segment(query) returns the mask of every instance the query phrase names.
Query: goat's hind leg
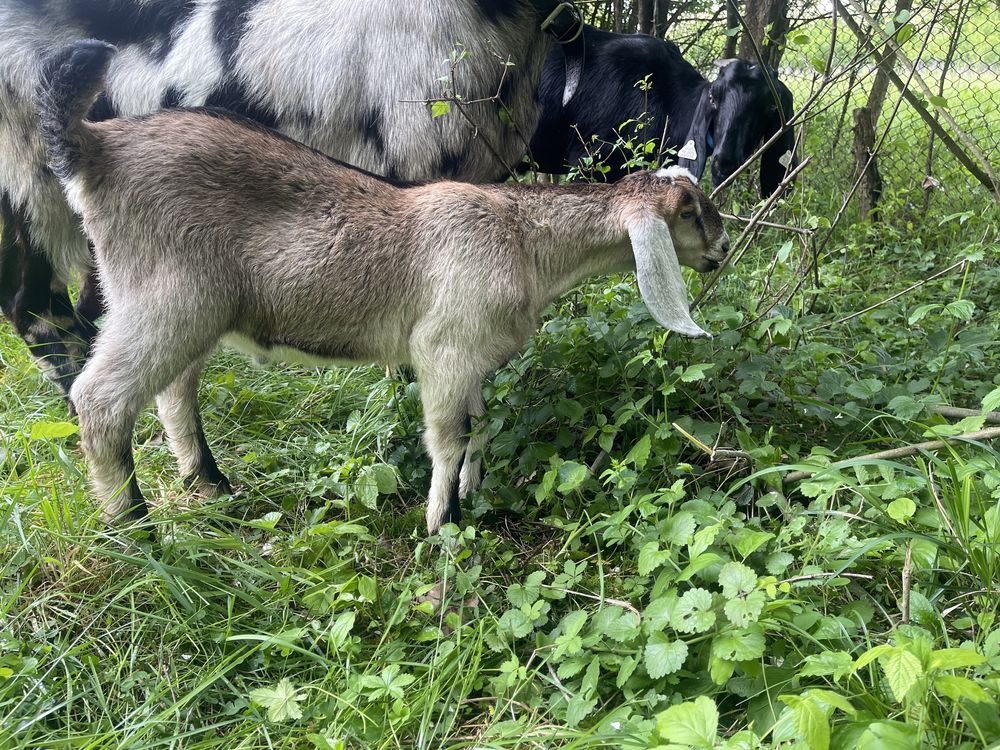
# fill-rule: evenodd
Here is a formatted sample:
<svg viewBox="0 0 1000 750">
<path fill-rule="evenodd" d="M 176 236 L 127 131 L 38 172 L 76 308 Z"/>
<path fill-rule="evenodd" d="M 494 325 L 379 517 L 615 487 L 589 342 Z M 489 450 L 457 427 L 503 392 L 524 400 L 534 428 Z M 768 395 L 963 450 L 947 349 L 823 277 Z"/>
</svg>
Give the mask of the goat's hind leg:
<svg viewBox="0 0 1000 750">
<path fill-rule="evenodd" d="M 166 431 L 169 446 L 177 461 L 181 474 L 188 486 L 209 496 L 231 494 L 232 490 L 229 482 L 219 469 L 205 437 L 198 402 L 198 381 L 205 361 L 203 357 L 191 365 L 156 397 L 158 413 Z"/>
<path fill-rule="evenodd" d="M 425 440 L 432 462 L 432 477 L 426 513 L 428 533 L 434 533 L 442 524 L 450 522 L 457 523 L 461 521 L 460 492 L 462 467 L 469 444 L 470 419 L 469 406 L 472 391 L 480 387 L 478 381 L 462 382 L 449 380 L 459 367 L 451 368 L 443 365 L 438 370 L 421 377 L 421 390 L 426 428 Z"/>
<path fill-rule="evenodd" d="M 131 446 L 134 425 L 139 413 L 154 397 L 183 373 L 193 361 L 203 357 L 211 342 L 196 342 L 185 332 L 193 329 L 179 325 L 174 331 L 162 329 L 163 316 L 149 306 L 144 308 L 112 310 L 104 327 L 96 339 L 93 356 L 72 387 L 70 398 L 79 416 L 82 449 L 87 459 L 91 481 L 98 499 L 103 503 L 102 516 L 106 522 L 140 519 L 147 514 L 146 504 L 135 478 L 135 466 Z"/>
<path fill-rule="evenodd" d="M 468 399 L 468 417 L 467 432 L 470 436 L 468 442 L 460 474 L 459 491 L 459 497 L 464 498 L 471 492 L 479 488 L 482 478 L 481 452 L 485 449 L 489 438 L 483 430 L 484 425 L 478 424 L 485 412 L 485 404 L 480 387 L 471 389 Z"/>
</svg>

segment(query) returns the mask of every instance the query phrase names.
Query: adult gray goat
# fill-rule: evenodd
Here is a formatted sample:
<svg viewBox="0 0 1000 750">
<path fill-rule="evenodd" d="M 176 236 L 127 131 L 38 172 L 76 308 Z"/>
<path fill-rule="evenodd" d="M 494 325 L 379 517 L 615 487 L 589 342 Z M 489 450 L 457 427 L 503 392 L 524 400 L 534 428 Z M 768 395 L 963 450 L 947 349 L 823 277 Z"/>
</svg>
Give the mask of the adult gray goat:
<svg viewBox="0 0 1000 750">
<path fill-rule="evenodd" d="M 631 154 L 611 147 L 619 140 L 619 132 L 630 138 L 631 126 L 621 124 L 646 116 L 646 123 L 638 140 L 659 140 L 665 131 L 665 146 L 677 151 L 677 162 L 700 178 L 711 155 L 713 184 L 718 185 L 746 161 L 762 142 L 782 130 L 782 136 L 760 156 L 760 188 L 763 196 L 771 195 L 795 161 L 795 131 L 786 125 L 793 113 L 793 96 L 773 70 L 766 70 L 751 61 L 734 59 L 717 61 L 718 75 L 711 83 L 683 57 L 675 43 L 639 34 L 617 34 L 584 25 L 583 37 L 586 63 L 575 97 L 564 102 L 565 66 L 558 57 L 550 56 L 544 69 L 539 95 L 543 105 L 543 114 L 531 143 L 530 153 L 542 172 L 563 173 L 586 157 L 597 156 L 610 170 L 604 178 L 615 181 L 628 173 Z M 636 86 L 648 77 L 650 86 Z"/>
<path fill-rule="evenodd" d="M 74 38 L 100 38 L 121 48 L 90 117 L 139 116 L 167 107 L 218 106 L 237 112 L 322 151 L 380 175 L 404 179 L 447 177 L 483 183 L 506 177 L 522 157 L 540 112 L 535 93 L 551 37 L 568 43 L 569 95 L 579 74 L 579 19 L 569 2 L 539 0 L 0 0 L 0 308 L 35 354 L 48 376 L 66 393 L 85 358 L 101 308 L 87 243 L 48 163 L 38 124 L 36 97 L 44 58 Z M 449 74 L 449 55 L 461 45 L 469 54 L 454 67 L 454 93 L 472 102 L 450 116 L 433 119 L 430 107 L 419 102 L 443 97 L 440 76 Z M 71 271 L 82 272 L 84 279 L 76 310 L 66 290 Z M 525 131 L 508 126 L 500 108 Z"/>
<path fill-rule="evenodd" d="M 553 299 L 589 276 L 633 269 L 650 313 L 665 327 L 689 335 L 706 335 L 691 318 L 680 263 L 706 272 L 719 266 L 730 246 L 718 212 L 684 168 L 634 174 L 614 185 L 543 186 L 512 184 L 481 186 L 445 181 L 409 185 L 383 179 L 324 156 L 253 122 L 217 110 L 167 111 L 140 119 L 83 122 L 115 50 L 102 42 L 84 41 L 65 48 L 53 59 L 42 99 L 42 120 L 53 163 L 92 240 L 109 309 L 93 355 L 71 389 L 91 478 L 108 518 L 145 516 L 146 506 L 135 478 L 131 441 L 136 415 L 153 396 L 181 470 L 206 489 L 229 489 L 205 441 L 197 404 L 197 382 L 205 359 L 223 337 L 262 353 L 305 355 L 327 361 L 408 363 L 421 383 L 426 442 L 433 466 L 427 511 L 428 532 L 460 517 L 459 498 L 479 483 L 478 446 L 469 443 L 470 420 L 484 411 L 480 382 L 519 350 L 536 329 L 540 313 Z"/>
</svg>

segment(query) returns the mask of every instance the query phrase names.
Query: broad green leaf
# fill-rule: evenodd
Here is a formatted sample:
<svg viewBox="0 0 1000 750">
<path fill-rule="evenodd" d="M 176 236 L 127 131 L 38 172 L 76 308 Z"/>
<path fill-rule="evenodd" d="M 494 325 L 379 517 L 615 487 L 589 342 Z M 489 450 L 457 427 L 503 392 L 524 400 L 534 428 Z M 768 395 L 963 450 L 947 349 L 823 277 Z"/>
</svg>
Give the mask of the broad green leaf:
<svg viewBox="0 0 1000 750">
<path fill-rule="evenodd" d="M 677 513 L 664 523 L 661 533 L 661 539 L 666 542 L 672 545 L 683 546 L 690 544 L 697 525 L 695 518 L 689 511 L 682 511 Z"/>
<path fill-rule="evenodd" d="M 830 730 L 826 712 L 813 700 L 807 696 L 780 695 L 779 699 L 790 707 L 792 724 L 798 735 L 804 740 L 811 750 L 829 750 L 830 736 Z"/>
<path fill-rule="evenodd" d="M 657 730 L 663 740 L 697 748 L 713 748 L 716 743 L 719 714 L 714 701 L 705 696 L 700 696 L 694 700 L 670 707 L 657 715 Z"/>
<path fill-rule="evenodd" d="M 847 393 L 854 398 L 862 400 L 867 400 L 884 389 L 884 385 L 878 378 L 867 378 L 858 381 L 848 386 Z"/>
<path fill-rule="evenodd" d="M 855 750 L 917 750 L 921 747 L 917 727 L 894 721 L 879 721 L 870 724 L 858 739 Z"/>
<path fill-rule="evenodd" d="M 998 387 L 985 396 L 982 401 L 982 411 L 985 412 L 997 411 L 1000 407 L 1000 387 Z"/>
<path fill-rule="evenodd" d="M 756 586 L 758 578 L 756 573 L 749 567 L 739 562 L 731 562 L 723 566 L 719 574 L 719 583 L 722 588 L 723 594 L 728 600 L 740 595 L 752 592 Z"/>
<path fill-rule="evenodd" d="M 847 698 L 835 692 L 829 690 L 813 688 L 805 693 L 812 699 L 827 706 L 838 709 L 851 716 L 857 715 L 857 710 Z"/>
<path fill-rule="evenodd" d="M 507 590 L 506 594 L 509 601 L 516 607 L 524 607 L 532 604 L 539 598 L 539 588 L 535 586 L 527 586 L 520 584 L 513 584 Z"/>
<path fill-rule="evenodd" d="M 731 543 L 742 558 L 746 558 L 769 541 L 774 538 L 774 534 L 768 532 L 756 531 L 749 529 L 741 529 L 735 536 Z"/>
<path fill-rule="evenodd" d="M 644 663 L 651 678 L 657 679 L 677 671 L 682 667 L 687 655 L 687 645 L 682 641 L 672 639 L 664 633 L 653 633 L 649 638 L 644 650 Z"/>
<path fill-rule="evenodd" d="M 651 439 L 649 434 L 647 433 L 632 447 L 625 459 L 625 463 L 631 463 L 640 469 L 644 468 L 648 460 L 651 447 Z"/>
<path fill-rule="evenodd" d="M 673 613 L 671 620 L 672 627 L 679 632 L 686 633 L 700 633 L 709 630 L 715 622 L 716 616 L 712 609 L 712 596 L 710 592 L 701 588 L 692 588 L 685 592 L 681 597 Z"/>
<path fill-rule="evenodd" d="M 576 610 L 566 615 L 562 621 L 563 632 L 568 635 L 576 635 L 580 633 L 588 618 L 588 613 L 583 610 Z"/>
<path fill-rule="evenodd" d="M 651 633 L 661 631 L 670 623 L 677 605 L 679 598 L 674 590 L 671 590 L 659 597 L 648 605 L 642 616 L 642 626 L 646 633 Z"/>
<path fill-rule="evenodd" d="M 832 676 L 836 682 L 851 672 L 855 663 L 848 652 L 841 651 L 825 651 L 819 654 L 806 656 L 805 664 L 799 671 L 800 677 L 815 676 Z"/>
<path fill-rule="evenodd" d="M 973 317 L 975 310 L 975 304 L 969 300 L 958 300 L 948 303 L 945 307 L 945 312 L 952 317 L 962 321 L 968 321 Z"/>
<path fill-rule="evenodd" d="M 730 622 L 738 627 L 745 627 L 757 621 L 766 602 L 766 597 L 763 591 L 756 591 L 743 597 L 738 597 L 725 602 L 724 611 Z"/>
<path fill-rule="evenodd" d="M 913 325 L 921 320 L 933 311 L 938 309 L 942 309 L 944 307 L 939 304 L 925 304 L 917 307 L 910 315 L 907 321 L 908 325 Z"/>
<path fill-rule="evenodd" d="M 706 373 L 714 368 L 714 364 L 709 363 L 707 364 L 697 364 L 689 366 L 681 373 L 680 378 L 681 382 L 688 383 L 704 379 Z"/>
<path fill-rule="evenodd" d="M 511 634 L 515 638 L 521 638 L 526 636 L 533 631 L 533 620 L 520 609 L 510 609 L 503 613 L 498 622 L 500 629 Z"/>
<path fill-rule="evenodd" d="M 765 653 L 765 640 L 762 628 L 757 623 L 747 628 L 739 630 L 733 630 L 720 634 L 713 639 L 712 653 L 719 658 L 738 662 L 759 659 Z"/>
<path fill-rule="evenodd" d="M 724 685 L 733 676 L 737 663 L 713 655 L 710 659 L 709 670 L 710 675 L 714 684 L 719 685 Z"/>
<path fill-rule="evenodd" d="M 894 646 L 887 644 L 883 644 L 878 646 L 874 647 L 863 654 L 855 661 L 854 668 L 855 672 L 873 661 L 893 650 Z"/>
<path fill-rule="evenodd" d="M 689 563 L 675 578 L 678 583 L 686 581 L 699 572 L 715 564 L 721 560 L 720 556 L 712 552 L 704 552 L 692 558 Z"/>
<path fill-rule="evenodd" d="M 638 571 L 640 575 L 647 575 L 671 559 L 671 553 L 668 551 L 661 551 L 657 542 L 653 541 L 645 544 L 640 551 L 638 558 Z"/>
<path fill-rule="evenodd" d="M 942 669 L 955 669 L 981 665 L 986 661 L 986 657 L 979 653 L 970 649 L 950 648 L 932 651 L 929 663 L 929 670 Z"/>
<path fill-rule="evenodd" d="M 437 118 L 445 115 L 449 113 L 451 108 L 450 103 L 443 101 L 434 101 L 431 106 L 431 110 L 432 118 Z"/>
<path fill-rule="evenodd" d="M 570 699 L 567 710 L 566 721 L 570 727 L 576 727 L 596 706 L 598 702 L 599 698 L 586 699 L 576 694 Z"/>
<path fill-rule="evenodd" d="M 965 677 L 953 675 L 940 675 L 933 680 L 936 691 L 956 701 L 967 700 L 976 703 L 993 703 L 991 696 L 979 684 Z"/>
<path fill-rule="evenodd" d="M 692 542 L 688 545 L 689 557 L 693 559 L 702 554 L 714 541 L 719 532 L 720 528 L 718 524 L 716 524 L 702 529 L 695 534 Z"/>
<path fill-rule="evenodd" d="M 327 639 L 334 648 L 339 650 L 346 642 L 355 623 L 356 617 L 356 612 L 352 610 L 341 613 L 331 627 L 327 635 Z"/>
<path fill-rule="evenodd" d="M 53 439 L 68 437 L 78 433 L 79 429 L 76 424 L 68 422 L 57 422 L 41 421 L 32 424 L 29 436 L 30 441 Z"/>
<path fill-rule="evenodd" d="M 616 687 L 619 689 L 623 688 L 638 666 L 638 660 L 631 656 L 624 658 L 620 667 L 616 681 Z"/>
<path fill-rule="evenodd" d="M 566 461 L 558 468 L 558 477 L 560 482 L 557 488 L 560 493 L 566 494 L 578 488 L 587 478 L 589 474 L 589 469 L 584 465 L 571 461 Z"/>
<path fill-rule="evenodd" d="M 914 501 L 907 497 L 901 497 L 891 502 L 886 509 L 887 514 L 894 520 L 901 524 L 909 521 L 912 517 L 916 510 L 916 505 Z"/>
<path fill-rule="evenodd" d="M 602 631 L 602 635 L 612 639 L 613 640 L 622 643 L 632 639 L 639 633 L 639 618 L 633 612 L 623 612 L 620 616 L 608 624 Z"/>
<path fill-rule="evenodd" d="M 250 698 L 254 703 L 267 709 L 267 716 L 269 720 L 276 723 L 291 720 L 296 720 L 302 717 L 302 712 L 299 702 L 305 699 L 304 695 L 298 692 L 288 678 L 283 678 L 274 688 L 259 688 L 250 692 Z"/>
<path fill-rule="evenodd" d="M 895 397 L 888 402 L 888 409 L 899 418 L 906 420 L 912 420 L 922 412 L 924 407 L 922 403 L 909 395 L 901 395 Z"/>
<path fill-rule="evenodd" d="M 909 691 L 924 674 L 920 659 L 905 647 L 895 647 L 879 658 L 879 662 L 883 669 L 887 681 L 897 701 L 902 702 Z"/>
</svg>

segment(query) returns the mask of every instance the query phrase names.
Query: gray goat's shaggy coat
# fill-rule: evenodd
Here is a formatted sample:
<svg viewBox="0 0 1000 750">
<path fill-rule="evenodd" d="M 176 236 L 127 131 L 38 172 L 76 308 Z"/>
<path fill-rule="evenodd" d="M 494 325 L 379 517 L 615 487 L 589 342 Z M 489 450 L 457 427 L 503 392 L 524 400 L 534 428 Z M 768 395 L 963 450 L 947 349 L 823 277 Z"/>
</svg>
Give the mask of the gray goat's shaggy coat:
<svg viewBox="0 0 1000 750">
<path fill-rule="evenodd" d="M 36 95 L 46 57 L 73 40 L 96 37 L 120 47 L 90 119 L 143 115 L 167 107 L 220 106 L 279 130 L 301 142 L 361 168 L 396 179 L 450 178 L 482 183 L 506 178 L 525 152 L 541 110 L 535 95 L 545 56 L 559 27 L 539 28 L 558 0 L 0 0 L 0 235 L 0 306 L 53 381 L 66 391 L 85 357 L 101 305 L 90 284 L 84 284 L 83 304 L 74 311 L 65 287 L 72 271 L 86 272 L 92 267 L 87 242 L 52 173 L 38 126 Z M 469 53 L 454 69 L 454 92 L 478 103 L 435 120 L 424 101 L 440 98 L 445 92 L 439 77 L 449 75 L 449 54 L 462 48 Z M 508 110 L 517 128 L 505 124 L 500 109 Z M 556 25 L 571 23 L 572 12 L 562 12 Z"/>
<path fill-rule="evenodd" d="M 261 353 L 304 355 L 326 361 L 408 363 L 418 373 L 433 471 L 427 510 L 428 531 L 459 517 L 458 499 L 479 482 L 478 445 L 469 445 L 470 420 L 484 411 L 480 382 L 525 345 L 547 303 L 588 276 L 636 268 L 641 292 L 654 317 L 666 327 L 690 335 L 705 335 L 691 319 L 679 262 L 703 271 L 719 266 L 729 242 L 716 209 L 683 168 L 634 175 L 613 186 L 478 186 L 454 182 L 399 185 L 340 163 L 251 122 L 212 111 L 169 111 L 135 120 L 82 121 L 115 49 L 98 42 L 79 42 L 58 54 L 42 102 L 43 123 L 55 166 L 94 246 L 109 311 L 92 357 L 71 390 L 93 483 L 109 517 L 147 512 L 133 473 L 131 434 L 139 411 L 154 395 L 179 467 L 200 486 L 228 490 L 203 438 L 195 389 L 203 362 L 223 337 Z"/>
</svg>

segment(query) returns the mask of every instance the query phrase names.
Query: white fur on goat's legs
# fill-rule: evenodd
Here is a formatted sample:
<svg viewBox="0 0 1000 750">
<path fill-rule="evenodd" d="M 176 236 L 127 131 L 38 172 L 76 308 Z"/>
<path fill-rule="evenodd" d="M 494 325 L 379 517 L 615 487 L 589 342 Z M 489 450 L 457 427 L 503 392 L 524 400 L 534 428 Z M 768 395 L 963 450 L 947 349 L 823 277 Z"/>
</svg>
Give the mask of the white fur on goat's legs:
<svg viewBox="0 0 1000 750">
<path fill-rule="evenodd" d="M 231 494 L 229 482 L 219 469 L 205 437 L 198 404 L 198 381 L 205 362 L 203 358 L 193 363 L 164 390 L 156 398 L 159 418 L 164 426 L 171 451 L 177 460 L 180 472 L 188 484 L 201 492 L 209 494 Z"/>
<path fill-rule="evenodd" d="M 478 385 L 469 393 L 468 404 L 468 411 L 471 432 L 460 474 L 459 497 L 464 498 L 470 492 L 479 488 L 482 478 L 481 453 L 488 441 L 488 437 L 478 423 L 485 412 L 485 402 L 483 398 L 481 389 Z"/>
<path fill-rule="evenodd" d="M 131 446 L 134 424 L 141 409 L 195 359 L 204 355 L 204 347 L 194 355 L 188 355 L 194 342 L 182 331 L 192 331 L 193 321 L 182 319 L 173 331 L 162 331 L 162 321 L 169 319 L 151 307 L 136 309 L 123 306 L 111 312 L 95 343 L 94 354 L 71 389 L 70 398 L 79 416 L 81 432 L 81 446 L 86 457 L 95 494 L 103 504 L 102 519 L 111 522 L 120 517 L 139 519 L 148 512 L 134 475 L 135 466 Z"/>
<path fill-rule="evenodd" d="M 471 389 L 479 387 L 478 382 L 461 382 L 455 378 L 455 369 L 440 367 L 420 378 L 425 425 L 425 442 L 432 461 L 432 476 L 426 511 L 428 533 L 434 534 L 443 523 L 460 521 L 461 515 L 459 500 L 459 477 L 469 438 L 468 400 Z"/>
<path fill-rule="evenodd" d="M 75 381 L 70 392 L 70 400 L 78 415 L 81 439 L 80 444 L 88 465 L 90 482 L 99 501 L 103 503 L 101 514 L 102 520 L 109 522 L 121 519 L 137 520 L 147 515 L 147 508 L 134 474 L 134 460 L 131 448 L 132 432 L 141 406 L 123 401 L 116 403 L 116 396 L 109 384 L 107 375 L 113 367 L 110 356 L 101 357 L 99 350 Z"/>
</svg>

